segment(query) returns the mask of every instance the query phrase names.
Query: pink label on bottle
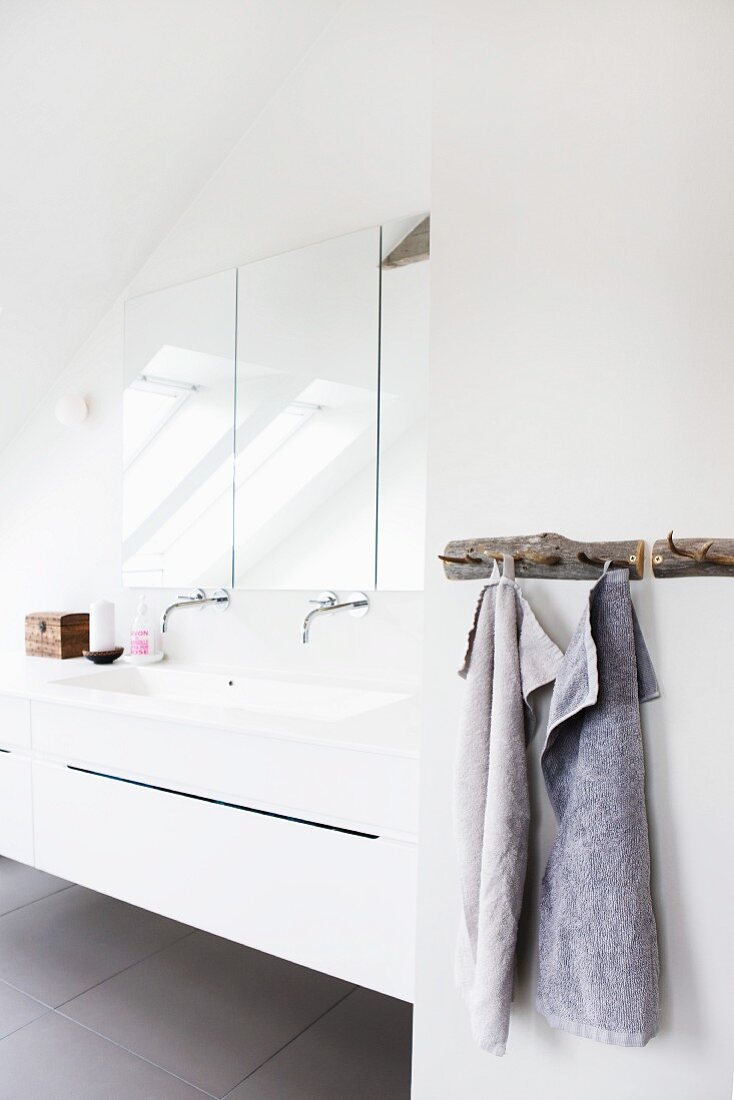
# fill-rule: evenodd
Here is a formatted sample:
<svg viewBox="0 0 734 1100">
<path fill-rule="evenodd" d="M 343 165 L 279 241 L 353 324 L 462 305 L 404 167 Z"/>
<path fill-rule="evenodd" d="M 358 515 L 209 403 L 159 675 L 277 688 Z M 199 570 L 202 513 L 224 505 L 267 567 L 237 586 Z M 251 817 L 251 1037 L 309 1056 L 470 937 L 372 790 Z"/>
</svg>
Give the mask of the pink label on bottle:
<svg viewBox="0 0 734 1100">
<path fill-rule="evenodd" d="M 149 655 L 149 632 L 146 630 L 131 631 L 131 640 L 130 651 L 131 655 Z"/>
</svg>

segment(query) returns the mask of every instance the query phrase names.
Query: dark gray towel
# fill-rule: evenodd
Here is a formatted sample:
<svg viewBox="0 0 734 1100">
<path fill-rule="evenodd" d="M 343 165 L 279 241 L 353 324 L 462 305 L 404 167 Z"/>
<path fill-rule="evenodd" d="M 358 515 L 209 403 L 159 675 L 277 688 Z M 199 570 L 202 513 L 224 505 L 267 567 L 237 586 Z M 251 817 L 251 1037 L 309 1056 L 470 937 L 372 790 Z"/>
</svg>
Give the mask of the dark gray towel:
<svg viewBox="0 0 734 1100">
<path fill-rule="evenodd" d="M 566 653 L 554 689 L 542 768 L 559 827 L 542 884 L 540 914 L 540 962 L 537 1005 L 552 1026 L 607 1043 L 642 1047 L 658 1030 L 658 946 L 650 889 L 650 863 L 644 787 L 644 768 L 639 703 L 659 696 L 654 670 L 631 603 L 627 570 L 615 569 L 606 572 L 591 591 L 587 608 Z"/>
</svg>

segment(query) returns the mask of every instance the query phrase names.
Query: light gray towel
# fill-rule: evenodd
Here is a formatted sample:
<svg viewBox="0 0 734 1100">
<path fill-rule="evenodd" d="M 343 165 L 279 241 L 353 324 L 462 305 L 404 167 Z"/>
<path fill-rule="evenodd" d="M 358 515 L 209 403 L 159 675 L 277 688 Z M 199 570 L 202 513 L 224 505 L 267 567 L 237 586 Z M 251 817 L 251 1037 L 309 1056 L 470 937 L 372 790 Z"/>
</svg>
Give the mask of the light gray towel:
<svg viewBox="0 0 734 1100">
<path fill-rule="evenodd" d="M 542 884 L 540 916 L 540 962 L 537 1006 L 552 1026 L 599 1041 L 627 1046 L 642 1046 L 656 1033 L 658 1024 L 658 947 L 650 890 L 650 862 L 644 788 L 644 768 L 639 703 L 659 696 L 654 670 L 631 602 L 627 569 L 607 570 L 594 588 L 556 679 L 542 767 L 559 827 Z"/>
<path fill-rule="evenodd" d="M 514 561 L 505 557 L 503 578 L 496 565 L 489 583 L 480 596 L 463 669 L 467 684 L 459 737 L 455 782 L 455 818 L 462 899 L 462 911 L 457 952 L 457 981 L 467 1003 L 473 1035 L 482 1048 L 498 1056 L 505 1053 L 512 996 L 515 947 L 526 871 L 529 811 L 526 753 L 526 742 L 532 734 L 533 716 L 527 700 L 535 689 L 553 680 L 563 654 L 543 631 L 514 580 Z"/>
</svg>

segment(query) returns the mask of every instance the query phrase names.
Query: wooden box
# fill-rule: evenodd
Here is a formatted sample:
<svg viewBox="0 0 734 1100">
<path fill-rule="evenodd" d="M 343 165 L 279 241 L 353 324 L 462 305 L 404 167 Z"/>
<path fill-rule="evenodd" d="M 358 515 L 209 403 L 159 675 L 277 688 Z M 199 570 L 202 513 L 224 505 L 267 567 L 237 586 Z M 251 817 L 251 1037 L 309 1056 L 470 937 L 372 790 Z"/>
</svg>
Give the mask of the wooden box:
<svg viewBox="0 0 734 1100">
<path fill-rule="evenodd" d="M 40 612 L 27 615 L 25 621 L 25 646 L 27 655 L 64 659 L 80 657 L 84 650 L 89 650 L 89 614 L 85 613 Z"/>
</svg>

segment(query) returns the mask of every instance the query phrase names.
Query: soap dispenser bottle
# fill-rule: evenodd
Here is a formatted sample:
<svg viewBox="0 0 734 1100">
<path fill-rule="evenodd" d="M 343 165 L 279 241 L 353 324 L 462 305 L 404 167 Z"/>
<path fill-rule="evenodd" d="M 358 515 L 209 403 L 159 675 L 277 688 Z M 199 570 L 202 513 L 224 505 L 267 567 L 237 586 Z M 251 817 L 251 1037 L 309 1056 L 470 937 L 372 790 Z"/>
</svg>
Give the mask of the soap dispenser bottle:
<svg viewBox="0 0 734 1100">
<path fill-rule="evenodd" d="M 138 604 L 136 615 L 131 626 L 130 641 L 130 656 L 149 656 L 151 652 L 151 641 L 152 635 L 145 596 L 141 595 Z"/>
</svg>

